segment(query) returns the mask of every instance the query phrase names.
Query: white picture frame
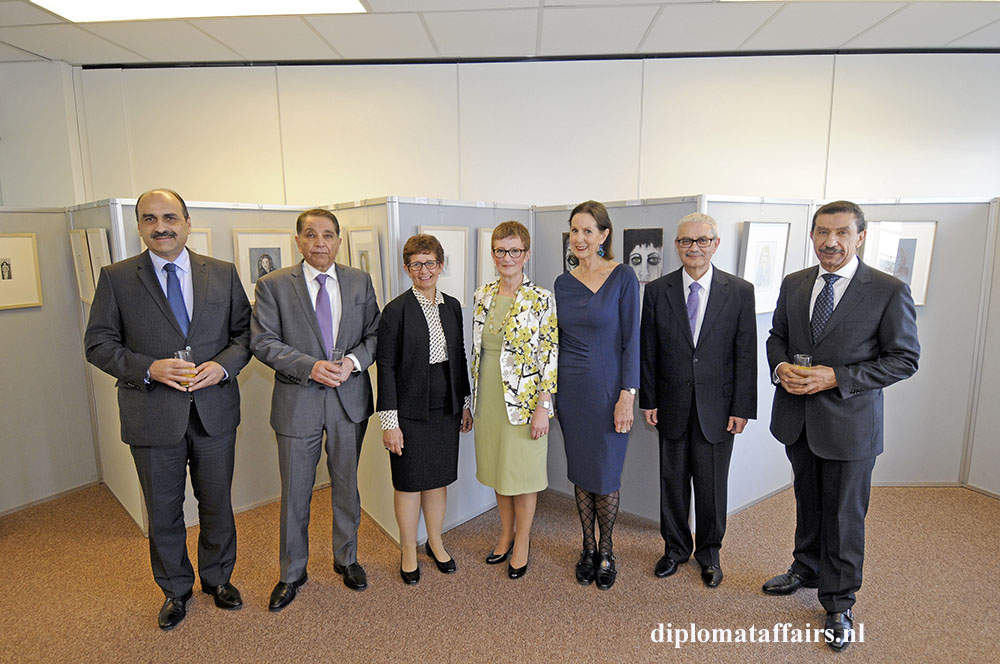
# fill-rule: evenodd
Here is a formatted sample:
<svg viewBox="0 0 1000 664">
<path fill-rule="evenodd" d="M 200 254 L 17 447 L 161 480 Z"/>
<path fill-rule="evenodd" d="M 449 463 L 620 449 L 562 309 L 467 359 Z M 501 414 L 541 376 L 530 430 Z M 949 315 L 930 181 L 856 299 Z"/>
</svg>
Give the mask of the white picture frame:
<svg viewBox="0 0 1000 664">
<path fill-rule="evenodd" d="M 485 284 L 492 282 L 498 279 L 500 275 L 493 260 L 492 249 L 492 238 L 493 228 L 480 228 L 478 231 L 478 261 L 477 288 L 481 288 Z"/>
<path fill-rule="evenodd" d="M 788 243 L 791 224 L 787 222 L 748 222 L 743 223 L 738 273 L 744 279 L 754 285 L 755 313 L 759 314 L 771 312 L 775 309 L 785 269 Z"/>
<path fill-rule="evenodd" d="M 10 234 L 0 234 L 0 310 L 37 307 L 42 307 L 42 292 L 37 251 L 37 239 L 35 233 L 12 233 Z"/>
<path fill-rule="evenodd" d="M 380 253 L 380 244 L 377 230 L 373 227 L 358 227 L 348 229 L 350 265 L 367 273 L 371 278 L 377 301 L 380 307 L 384 306 L 384 296 L 382 263 Z"/>
<path fill-rule="evenodd" d="M 238 273 L 251 303 L 255 301 L 254 291 L 257 278 L 263 274 L 292 265 L 296 260 L 296 250 L 293 231 L 281 229 L 233 229 L 234 251 Z"/>
<path fill-rule="evenodd" d="M 86 232 L 89 255 L 91 263 L 91 268 L 95 287 L 99 280 L 101 268 L 111 264 L 111 258 L 110 251 L 107 239 L 107 231 L 103 228 L 87 228 Z"/>
<path fill-rule="evenodd" d="M 95 292 L 95 285 L 86 230 L 81 229 L 69 230 L 71 250 L 80 299 L 87 304 L 92 304 Z"/>
<path fill-rule="evenodd" d="M 201 228 L 191 227 L 186 245 L 189 250 L 197 254 L 214 258 L 212 244 L 212 229 L 208 228 Z"/>
<path fill-rule="evenodd" d="M 864 262 L 871 267 L 896 277 L 909 285 L 915 306 L 923 306 L 926 302 L 937 221 L 868 221 L 866 225 L 866 238 L 862 249 Z"/>
<path fill-rule="evenodd" d="M 438 281 L 438 286 L 443 292 L 456 298 L 464 309 L 468 304 L 466 274 L 467 270 L 468 242 L 468 229 L 464 227 L 434 226 L 420 226 L 417 233 L 433 235 L 438 239 L 444 249 L 445 259 L 444 267 Z"/>
</svg>

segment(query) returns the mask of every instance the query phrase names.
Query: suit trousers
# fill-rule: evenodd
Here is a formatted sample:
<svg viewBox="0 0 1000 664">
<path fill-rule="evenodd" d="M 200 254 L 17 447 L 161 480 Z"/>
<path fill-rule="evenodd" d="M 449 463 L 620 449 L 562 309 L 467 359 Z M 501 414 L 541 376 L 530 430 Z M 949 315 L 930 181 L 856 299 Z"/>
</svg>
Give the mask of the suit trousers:
<svg viewBox="0 0 1000 664">
<path fill-rule="evenodd" d="M 148 520 L 150 557 L 154 578 L 167 597 L 177 597 L 192 589 L 195 575 L 187 551 L 187 535 L 183 510 L 188 465 L 199 514 L 198 567 L 200 580 L 207 586 L 222 585 L 230 581 L 236 558 L 236 531 L 231 499 L 231 487 L 233 478 L 236 430 L 220 436 L 208 436 L 192 402 L 188 426 L 183 439 L 176 444 L 150 447 L 130 446 L 144 497 Z"/>
<path fill-rule="evenodd" d="M 308 532 L 311 498 L 315 482 L 316 468 L 321 456 L 324 434 L 326 439 L 327 465 L 331 481 L 332 523 L 332 546 L 335 563 L 346 566 L 357 561 L 357 531 L 360 524 L 361 505 L 357 484 L 357 469 L 362 444 L 367 426 L 367 420 L 357 424 L 350 420 L 336 395 L 327 389 L 325 421 L 317 423 L 317 430 L 308 437 L 292 437 L 276 433 L 282 490 L 280 516 L 280 580 L 287 583 L 296 581 L 306 573 L 309 553 Z"/>
<path fill-rule="evenodd" d="M 816 456 L 809 447 L 805 430 L 797 442 L 785 448 L 794 472 L 794 490 L 796 502 L 796 523 L 793 571 L 804 577 L 819 577 L 818 598 L 828 612 L 842 612 L 854 605 L 856 591 L 861 587 L 864 554 L 865 520 L 869 503 L 872 472 L 876 457 L 852 461 L 831 460 Z"/>
<path fill-rule="evenodd" d="M 719 552 L 726 527 L 728 474 L 733 447 L 733 436 L 721 443 L 711 443 L 705 438 L 698 420 L 696 405 L 692 403 L 688 425 L 681 437 L 675 439 L 660 435 L 660 514 L 661 534 L 665 543 L 665 554 L 677 562 L 685 562 L 692 555 L 692 535 L 689 521 L 692 485 L 695 499 L 695 522 L 694 557 L 702 566 L 719 565 Z"/>
</svg>

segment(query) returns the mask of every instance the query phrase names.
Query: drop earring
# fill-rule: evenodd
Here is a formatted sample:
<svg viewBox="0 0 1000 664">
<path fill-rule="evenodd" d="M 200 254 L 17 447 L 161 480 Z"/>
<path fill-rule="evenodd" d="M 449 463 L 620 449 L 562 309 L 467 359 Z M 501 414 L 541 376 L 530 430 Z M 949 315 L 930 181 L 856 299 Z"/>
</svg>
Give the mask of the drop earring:
<svg viewBox="0 0 1000 664">
<path fill-rule="evenodd" d="M 604 244 L 600 245 L 597 252 L 598 256 L 602 257 L 605 255 L 605 251 L 603 245 Z"/>
</svg>

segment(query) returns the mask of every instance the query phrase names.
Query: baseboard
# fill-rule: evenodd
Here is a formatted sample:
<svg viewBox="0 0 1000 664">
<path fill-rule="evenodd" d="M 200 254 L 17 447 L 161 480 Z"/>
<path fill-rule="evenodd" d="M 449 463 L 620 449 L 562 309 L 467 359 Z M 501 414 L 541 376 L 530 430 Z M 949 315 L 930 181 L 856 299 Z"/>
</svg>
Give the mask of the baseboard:
<svg viewBox="0 0 1000 664">
<path fill-rule="evenodd" d="M 966 484 L 962 487 L 989 497 L 997 499 L 1000 499 L 1000 494 L 978 487 L 968 484 Z"/>
<path fill-rule="evenodd" d="M 0 512 L 0 518 L 16 512 L 38 505 L 43 504 L 50 501 L 70 494 L 75 492 L 102 484 L 100 479 L 90 482 L 43 497 L 5 510 Z"/>
<path fill-rule="evenodd" d="M 966 486 L 959 482 L 873 482 L 871 487 L 892 487 L 915 488 L 961 488 Z"/>
</svg>

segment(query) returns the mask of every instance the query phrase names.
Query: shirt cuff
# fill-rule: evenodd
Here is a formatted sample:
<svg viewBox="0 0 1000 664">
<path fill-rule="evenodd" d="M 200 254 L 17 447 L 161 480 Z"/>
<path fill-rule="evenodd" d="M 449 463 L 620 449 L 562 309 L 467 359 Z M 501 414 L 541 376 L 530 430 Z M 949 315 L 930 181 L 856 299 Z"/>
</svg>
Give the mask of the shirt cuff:
<svg viewBox="0 0 1000 664">
<path fill-rule="evenodd" d="M 395 429 L 399 428 L 398 410 L 388 410 L 384 411 L 378 411 L 378 415 L 382 429 L 385 430 Z"/>
<path fill-rule="evenodd" d="M 464 397 L 463 405 L 463 409 L 471 410 L 472 404 L 472 398 L 471 394 Z"/>
<path fill-rule="evenodd" d="M 351 353 L 346 356 L 347 358 L 351 359 L 354 365 L 354 372 L 359 374 L 362 370 L 360 362 L 355 354 Z"/>
<path fill-rule="evenodd" d="M 781 365 L 790 363 L 786 362 L 779 362 L 772 374 L 771 380 L 773 385 L 780 385 L 780 378 L 778 374 L 778 369 Z"/>
</svg>

